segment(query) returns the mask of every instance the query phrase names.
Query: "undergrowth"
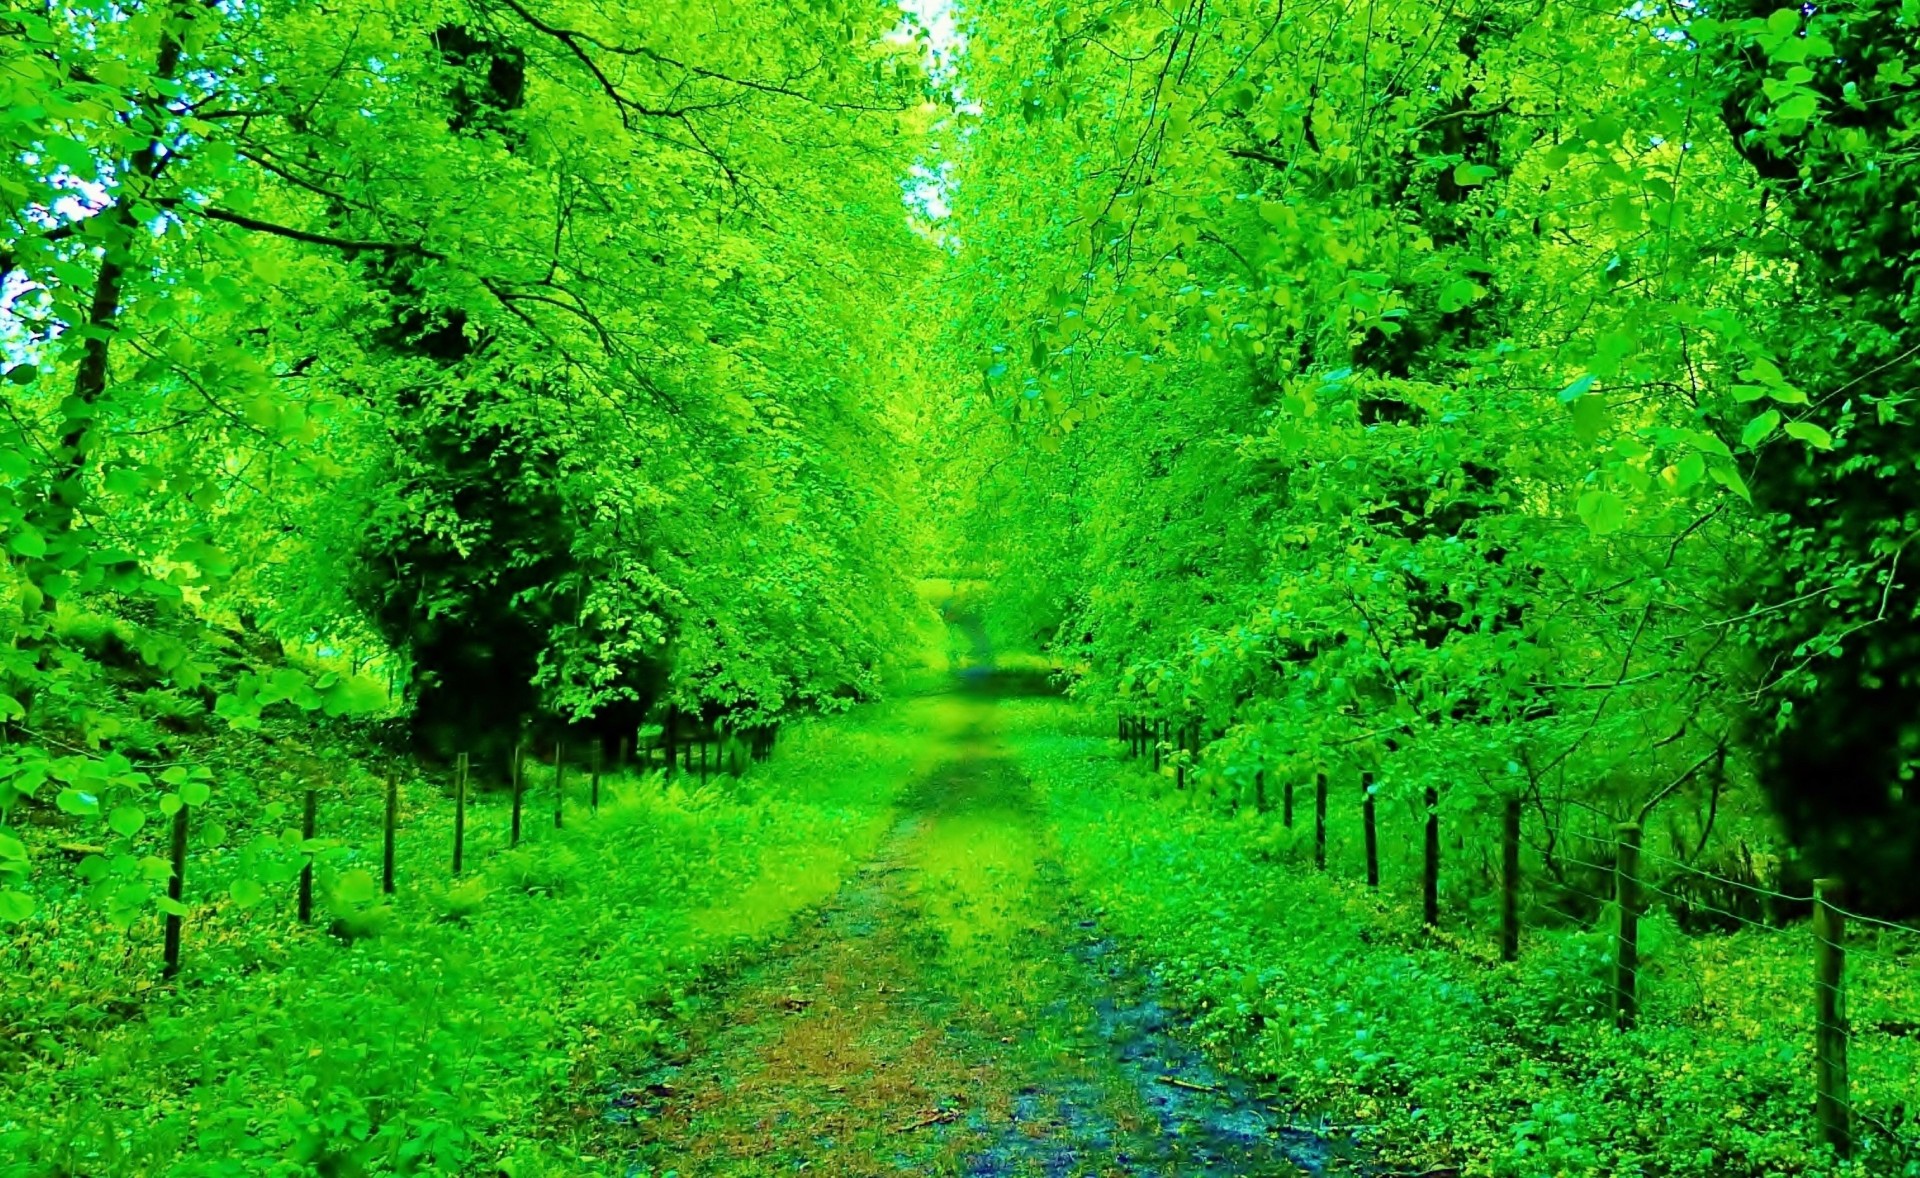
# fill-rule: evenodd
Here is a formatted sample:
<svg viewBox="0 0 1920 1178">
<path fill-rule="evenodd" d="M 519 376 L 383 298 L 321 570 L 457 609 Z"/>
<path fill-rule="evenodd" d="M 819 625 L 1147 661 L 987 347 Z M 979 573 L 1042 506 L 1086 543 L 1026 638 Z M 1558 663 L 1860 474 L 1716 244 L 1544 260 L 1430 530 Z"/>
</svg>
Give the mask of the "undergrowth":
<svg viewBox="0 0 1920 1178">
<path fill-rule="evenodd" d="M 1007 734 L 1044 797 L 1065 869 L 1076 888 L 1188 1012 L 1206 1045 L 1297 1109 L 1352 1124 L 1396 1167 L 1514 1178 L 1559 1176 L 1920 1175 L 1920 1043 L 1909 1030 L 1920 1005 L 1920 982 L 1911 948 L 1863 940 L 1851 965 L 1853 1102 L 1868 1127 L 1857 1162 L 1839 1163 L 1819 1141 L 1813 1115 L 1812 946 L 1805 927 L 1689 937 L 1657 908 L 1644 923 L 1642 1025 L 1622 1034 L 1606 1018 L 1611 940 L 1604 927 L 1530 930 L 1519 962 L 1507 966 L 1478 951 L 1468 930 L 1422 933 L 1413 881 L 1372 894 L 1360 881 L 1313 870 L 1308 821 L 1289 831 L 1278 813 L 1230 808 L 1119 760 L 1114 740 L 1084 733 L 1085 715 L 1056 700 L 1007 704 Z"/>
<path fill-rule="evenodd" d="M 233 896 L 226 877 L 242 855 L 267 851 L 222 832 L 225 847 L 198 852 L 190 870 L 187 966 L 176 987 L 153 983 L 150 921 L 113 929 L 82 904 L 55 904 L 11 948 L 3 1003 L 6 1082 L 0 1089 L 0 1175 L 4 1178 L 473 1172 L 526 1176 L 621 1171 L 591 1152 L 595 1086 L 672 1047 L 680 1023 L 701 1001 L 701 984 L 830 894 L 885 833 L 894 796 L 924 756 L 925 704 L 908 701 L 833 722 L 795 725 L 773 762 L 705 788 L 663 787 L 657 774 L 609 778 L 597 817 L 575 795 L 564 830 L 551 830 L 549 794 L 529 791 L 526 846 L 503 848 L 504 801 L 475 802 L 465 878 L 448 879 L 446 798 L 415 791 L 403 826 L 402 889 L 392 902 L 378 894 L 377 792 L 332 800 L 329 817 L 366 835 L 322 848 L 315 924 L 295 924 L 284 894 Z M 367 775 L 342 763 L 339 779 Z"/>
</svg>

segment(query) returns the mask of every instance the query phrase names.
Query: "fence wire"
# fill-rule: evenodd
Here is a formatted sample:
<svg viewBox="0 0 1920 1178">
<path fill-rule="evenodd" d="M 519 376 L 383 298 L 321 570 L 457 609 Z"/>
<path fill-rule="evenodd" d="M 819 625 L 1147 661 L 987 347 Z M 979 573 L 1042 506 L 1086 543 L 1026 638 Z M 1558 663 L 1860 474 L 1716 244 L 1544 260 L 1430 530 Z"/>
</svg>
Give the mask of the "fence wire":
<svg viewBox="0 0 1920 1178">
<path fill-rule="evenodd" d="M 1737 878 L 1618 836 L 1552 828 L 1532 842 L 1523 837 L 1515 932 L 1539 935 L 1574 927 L 1584 935 L 1609 932 L 1616 941 L 1605 988 L 1619 1009 L 1637 1010 L 1652 997 L 1651 1019 L 1706 1018 L 1711 1011 L 1746 1013 L 1752 1034 L 1777 1034 L 1779 1005 L 1793 989 L 1816 1004 L 1803 1026 L 1814 1042 L 1820 1075 L 1806 1078 L 1818 1090 L 1822 1132 L 1835 1144 L 1872 1132 L 1905 1149 L 1915 1149 L 1915 1059 L 1906 1058 L 1905 1041 L 1920 1042 L 1920 1009 L 1905 1017 L 1904 1006 L 1916 1002 L 1915 968 L 1920 965 L 1920 927 L 1846 909 L 1826 895 L 1793 894 L 1755 878 Z M 1666 926 L 1658 931 L 1650 960 L 1631 972 L 1618 970 L 1622 882 L 1629 888 L 1641 943 L 1653 932 L 1640 919 L 1663 908 L 1679 919 L 1692 912 L 1726 924 L 1723 930 L 1704 934 Z M 1341 782 L 1330 787 L 1326 875 L 1343 879 L 1358 867 L 1360 795 Z M 1404 805 L 1378 805 L 1379 845 L 1398 848 L 1400 864 L 1420 861 L 1427 806 L 1407 799 Z M 1190 789 L 1211 773 L 1182 722 L 1161 728 L 1160 764 L 1179 756 Z M 1294 828 L 1304 827 L 1302 859 L 1310 854 L 1314 818 L 1312 777 L 1295 785 Z M 1727 906 L 1728 895 L 1749 896 L 1766 908 L 1762 919 Z M 1267 811 L 1277 816 L 1286 783 L 1266 775 Z M 1130 741 L 1123 720 L 1123 746 L 1131 756 L 1151 756 L 1154 736 Z M 1842 932 L 1838 938 L 1821 935 L 1807 917 L 1823 910 Z M 1477 877 L 1501 882 L 1490 856 L 1481 855 Z M 1421 887 L 1418 875 L 1384 879 L 1388 888 Z M 1682 973 L 1698 997 L 1673 1004 Z M 1604 896 L 1584 885 L 1587 874 L 1609 882 Z M 1543 924 L 1529 913 L 1550 909 L 1560 923 Z M 1381 919 L 1395 919 L 1402 910 L 1382 904 Z M 1226 790 L 1236 804 L 1251 784 Z M 1488 822 L 1479 817 L 1472 826 L 1485 841 Z M 1466 940 L 1435 941 L 1474 952 Z M 1800 962 L 1785 976 L 1770 966 Z M 1445 871 L 1446 856 L 1425 869 Z"/>
</svg>

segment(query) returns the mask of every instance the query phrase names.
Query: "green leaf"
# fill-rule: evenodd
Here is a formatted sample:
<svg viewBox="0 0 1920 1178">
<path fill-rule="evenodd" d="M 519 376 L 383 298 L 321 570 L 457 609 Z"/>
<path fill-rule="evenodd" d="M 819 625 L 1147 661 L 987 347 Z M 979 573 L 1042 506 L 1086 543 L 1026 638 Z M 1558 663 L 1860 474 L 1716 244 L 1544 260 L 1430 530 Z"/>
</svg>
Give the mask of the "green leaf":
<svg viewBox="0 0 1920 1178">
<path fill-rule="evenodd" d="M 1780 121 L 1804 121 L 1810 119 L 1819 111 L 1819 98 L 1816 93 L 1809 91 L 1800 91 L 1775 106 L 1774 113 Z"/>
<path fill-rule="evenodd" d="M 165 914 L 184 918 L 189 915 L 189 910 L 185 904 L 168 896 L 159 896 L 156 901 L 156 907 Z"/>
<path fill-rule="evenodd" d="M 1636 233 L 1643 227 L 1644 221 L 1642 210 L 1638 199 L 1634 195 L 1623 193 L 1613 198 L 1609 210 L 1609 216 L 1615 228 L 1622 233 Z"/>
<path fill-rule="evenodd" d="M 341 874 L 333 890 L 333 896 L 336 902 L 350 906 L 363 906 L 371 903 L 379 896 L 379 885 L 370 872 L 363 869 L 352 869 Z"/>
<path fill-rule="evenodd" d="M 23 922 L 30 918 L 35 909 L 35 903 L 31 895 L 15 890 L 0 890 L 0 922 L 15 924 Z"/>
<path fill-rule="evenodd" d="M 114 833 L 130 838 L 139 832 L 146 823 L 146 815 L 142 809 L 130 806 L 115 807 L 109 816 L 107 824 Z"/>
<path fill-rule="evenodd" d="M 94 156 L 85 143 L 73 139 L 60 137 L 48 139 L 46 143 L 47 153 L 51 159 L 76 173 L 91 177 L 97 171 Z"/>
<path fill-rule="evenodd" d="M 1751 503 L 1751 493 L 1738 471 L 1729 463 L 1715 463 L 1709 465 L 1708 473 L 1711 478 L 1737 495 L 1744 501 Z"/>
<path fill-rule="evenodd" d="M 1586 394 L 1594 387 L 1597 378 L 1592 373 L 1586 373 L 1576 378 L 1560 391 L 1559 396 L 1560 402 L 1570 404 Z"/>
<path fill-rule="evenodd" d="M 1443 313 L 1453 313 L 1473 303 L 1485 294 L 1485 290 L 1478 284 L 1469 279 L 1462 278 L 1453 280 L 1441 288 L 1437 297 L 1437 307 Z"/>
<path fill-rule="evenodd" d="M 1461 187 L 1472 187 L 1480 185 L 1497 175 L 1497 169 L 1483 164 L 1474 164 L 1462 163 L 1454 168 L 1452 174 L 1453 183 Z"/>
<path fill-rule="evenodd" d="M 197 807 L 205 804 L 210 799 L 210 788 L 205 782 L 197 781 L 189 781 L 184 783 L 178 788 L 182 800 L 188 807 Z"/>
<path fill-rule="evenodd" d="M 96 798 L 77 789 L 69 788 L 60 791 L 56 798 L 56 806 L 64 812 L 77 816 L 96 816 L 99 812 L 99 804 Z"/>
<path fill-rule="evenodd" d="M 1767 18 L 1766 23 L 1767 31 L 1777 37 L 1788 36 L 1798 31 L 1801 23 L 1802 13 L 1799 8 L 1789 7 L 1775 10 Z"/>
<path fill-rule="evenodd" d="M 135 468 L 119 467 L 107 472 L 104 482 L 109 491 L 122 496 L 134 497 L 145 495 L 147 488 L 147 481 Z"/>
<path fill-rule="evenodd" d="M 1781 422 L 1782 416 L 1777 410 L 1770 409 L 1751 420 L 1743 430 L 1740 439 L 1741 444 L 1752 449 L 1772 434 Z"/>
<path fill-rule="evenodd" d="M 1614 492 L 1605 490 L 1591 490 L 1582 495 L 1578 504 L 1578 514 L 1595 535 L 1604 535 L 1619 531 L 1625 525 L 1627 516 L 1624 502 Z"/>
<path fill-rule="evenodd" d="M 1828 431 L 1814 423 L 1803 421 L 1794 421 L 1786 424 L 1784 433 L 1821 450 L 1830 450 L 1834 444 L 1834 439 Z"/>
<path fill-rule="evenodd" d="M 45 556 L 48 550 L 45 538 L 39 531 L 30 526 L 14 535 L 10 542 L 10 547 L 16 554 L 30 558 L 39 558 Z"/>
<path fill-rule="evenodd" d="M 249 908 L 260 902 L 264 897 L 264 892 L 260 884 L 253 880 L 243 878 L 234 880 L 229 887 L 229 895 L 235 905 L 242 908 Z"/>
<path fill-rule="evenodd" d="M 1571 406 L 1574 427 L 1577 435 L 1582 441 L 1591 442 L 1597 441 L 1604 433 L 1611 421 L 1605 397 L 1591 394 L 1577 398 Z"/>
</svg>

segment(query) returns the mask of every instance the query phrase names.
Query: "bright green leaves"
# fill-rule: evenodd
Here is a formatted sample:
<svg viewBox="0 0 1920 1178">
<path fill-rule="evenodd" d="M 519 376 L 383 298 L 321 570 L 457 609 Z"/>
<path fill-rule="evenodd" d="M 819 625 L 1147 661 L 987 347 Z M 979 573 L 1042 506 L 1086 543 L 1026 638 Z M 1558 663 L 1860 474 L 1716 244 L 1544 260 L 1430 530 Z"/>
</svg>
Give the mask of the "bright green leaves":
<svg viewBox="0 0 1920 1178">
<path fill-rule="evenodd" d="M 1486 289 L 1470 279 L 1459 278 L 1450 281 L 1441 287 L 1436 298 L 1436 305 L 1441 312 L 1449 314 L 1460 310 L 1474 303 L 1486 294 Z"/>
<path fill-rule="evenodd" d="M 1783 404 L 1795 405 L 1809 403 L 1806 394 L 1786 380 L 1777 365 L 1764 357 L 1758 357 L 1740 373 L 1744 383 L 1737 383 L 1731 387 L 1736 400 L 1743 403 L 1766 397 Z"/>
<path fill-rule="evenodd" d="M 45 557 L 49 551 L 47 539 L 41 531 L 29 526 L 17 532 L 8 540 L 8 548 L 17 555 L 35 559 Z"/>
<path fill-rule="evenodd" d="M 17 924 L 25 921 L 31 917 L 35 909 L 35 903 L 32 896 L 20 891 L 11 889 L 0 889 L 0 923 L 10 923 Z"/>
<path fill-rule="evenodd" d="M 127 838 L 135 836 L 145 826 L 146 816 L 145 811 L 133 806 L 118 806 L 108 816 L 108 827 L 115 833 Z"/>
<path fill-rule="evenodd" d="M 356 868 L 341 873 L 334 883 L 330 898 L 337 906 L 359 907 L 375 903 L 380 897 L 379 883 L 369 871 Z"/>
<path fill-rule="evenodd" d="M 1462 163 L 1455 166 L 1451 173 L 1451 177 L 1455 185 L 1464 188 L 1480 186 L 1498 175 L 1498 169 L 1484 164 Z"/>
<path fill-rule="evenodd" d="M 1749 448 L 1755 448 L 1777 429 L 1782 419 L 1779 411 L 1769 409 L 1750 420 L 1741 432 L 1740 444 Z"/>
<path fill-rule="evenodd" d="M 73 139 L 61 137 L 50 137 L 45 144 L 47 156 L 54 162 L 84 179 L 93 178 L 97 170 L 95 158 L 90 148 L 84 143 Z"/>
<path fill-rule="evenodd" d="M 1671 487 L 1676 493 L 1685 494 L 1700 483 L 1707 473 L 1707 464 L 1704 456 L 1696 451 L 1683 456 L 1663 472 Z"/>
<path fill-rule="evenodd" d="M 1632 193 L 1620 193 L 1612 199 L 1608 207 L 1608 214 L 1612 227 L 1619 233 L 1625 235 L 1633 235 L 1641 232 L 1646 223 L 1641 200 Z"/>
<path fill-rule="evenodd" d="M 1825 450 L 1833 448 L 1835 441 L 1831 434 L 1823 428 L 1813 423 L 1805 421 L 1792 421 L 1785 425 L 1784 432 L 1789 436 L 1806 443 L 1816 449 Z"/>
<path fill-rule="evenodd" d="M 1559 398 L 1562 403 L 1571 403 L 1589 393 L 1595 386 L 1597 378 L 1591 373 L 1586 373 L 1574 379 L 1560 391 Z"/>
<path fill-rule="evenodd" d="M 1836 442 L 1828 430 L 1810 421 L 1786 421 L 1779 410 L 1768 408 L 1750 419 L 1744 428 L 1740 439 L 1742 446 L 1756 450 L 1783 427 L 1786 435 L 1819 450 L 1832 449 Z M 1749 403 L 1764 397 L 1784 405 L 1806 405 L 1810 400 L 1804 392 L 1787 381 L 1777 365 L 1761 356 L 1740 373 L 1747 383 L 1736 384 L 1732 389 L 1736 402 Z"/>
<path fill-rule="evenodd" d="M 1579 497 L 1577 510 L 1580 518 L 1595 535 L 1607 535 L 1621 530 L 1627 522 L 1626 505 L 1619 495 L 1612 491 L 1596 489 L 1585 492 Z"/>
<path fill-rule="evenodd" d="M 1575 399 L 1570 406 L 1575 432 L 1582 441 L 1590 443 L 1598 441 L 1605 434 L 1610 419 L 1605 397 L 1594 393 Z"/>
<path fill-rule="evenodd" d="M 1763 20 L 1747 20 L 1739 26 L 1753 41 L 1771 66 L 1780 71 L 1761 80 L 1761 92 L 1767 102 L 1765 133 L 1777 141 L 1803 136 L 1809 125 L 1819 118 L 1826 99 L 1816 85 L 1815 67 L 1833 57 L 1835 51 L 1831 40 L 1819 30 L 1824 20 L 1817 15 L 1809 20 L 1800 9 L 1782 7 Z M 1843 97 L 1858 109 L 1865 104 L 1856 91 L 1851 90 Z M 1809 26 L 1802 32 L 1803 19 Z"/>
<path fill-rule="evenodd" d="M 31 917 L 35 907 L 32 897 L 15 886 L 24 883 L 30 871 L 30 859 L 24 843 L 0 826 L 0 923 L 19 923 Z"/>
</svg>

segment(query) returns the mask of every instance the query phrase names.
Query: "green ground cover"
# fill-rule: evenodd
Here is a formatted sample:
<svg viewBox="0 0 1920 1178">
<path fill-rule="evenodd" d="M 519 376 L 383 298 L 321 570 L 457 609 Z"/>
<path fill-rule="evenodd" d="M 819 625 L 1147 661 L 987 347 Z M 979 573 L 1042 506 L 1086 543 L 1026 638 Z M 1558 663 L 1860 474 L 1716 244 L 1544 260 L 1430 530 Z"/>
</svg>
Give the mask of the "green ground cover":
<svg viewBox="0 0 1920 1178">
<path fill-rule="evenodd" d="M 1290 832 L 1279 816 L 1188 791 L 1118 758 L 1116 741 L 1092 732 L 1085 713 L 1058 700 L 1009 703 L 1008 738 L 1045 799 L 1064 868 L 1084 897 L 1192 1014 L 1197 1036 L 1243 1071 L 1264 1079 L 1282 1099 L 1353 1125 L 1396 1163 L 1510 1178 L 1588 1175 L 1920 1174 L 1920 1042 L 1910 1028 L 1920 997 L 1914 940 L 1862 938 L 1851 953 L 1853 1104 L 1870 1126 L 1857 1162 L 1840 1164 L 1819 1143 L 1813 1115 L 1812 948 L 1806 927 L 1685 936 L 1657 908 L 1646 922 L 1643 1023 L 1624 1035 L 1607 1021 L 1609 938 L 1606 928 L 1530 929 L 1520 962 L 1503 966 L 1482 952 L 1472 929 L 1434 937 L 1420 931 L 1417 890 L 1404 884 L 1371 894 L 1355 876 L 1313 871 L 1307 823 Z"/>
<path fill-rule="evenodd" d="M 926 753 L 926 705 L 911 700 L 792 728 L 774 761 L 702 789 L 662 788 L 656 775 L 610 778 L 598 817 L 587 814 L 582 781 L 565 830 L 553 831 L 540 782 L 528 807 L 529 844 L 505 851 L 503 799 L 476 805 L 466 879 L 449 883 L 444 855 L 450 805 L 436 794 L 403 823 L 402 893 L 391 906 L 378 903 L 374 792 L 328 813 L 375 838 L 322 851 L 320 919 L 299 927 L 282 892 L 244 909 L 224 889 L 231 849 L 196 853 L 186 967 L 177 987 L 155 986 L 152 918 L 124 932 L 101 923 L 95 911 L 56 902 L 8 946 L 4 1086 L 0 1086 L 0 1174 L 122 1176 L 396 1172 L 590 1173 L 595 1160 L 575 1149 L 598 1110 L 573 1103 L 613 1068 L 632 1066 L 671 1042 L 705 978 L 789 926 L 794 914 L 827 897 L 885 833 L 893 797 Z"/>
</svg>

